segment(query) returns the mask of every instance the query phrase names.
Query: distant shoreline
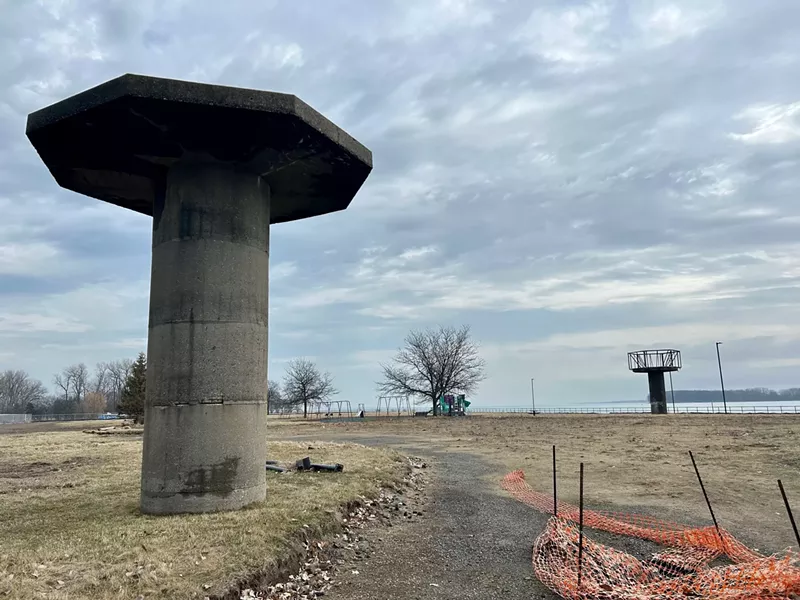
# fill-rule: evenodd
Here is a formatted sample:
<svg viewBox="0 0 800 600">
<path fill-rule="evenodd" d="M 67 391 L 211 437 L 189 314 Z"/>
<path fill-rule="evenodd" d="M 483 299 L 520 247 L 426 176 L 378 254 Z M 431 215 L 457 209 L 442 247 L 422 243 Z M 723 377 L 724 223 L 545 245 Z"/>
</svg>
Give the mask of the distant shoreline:
<svg viewBox="0 0 800 600">
<path fill-rule="evenodd" d="M 755 398 L 743 399 L 726 397 L 726 402 L 730 404 L 771 403 L 779 403 L 784 402 L 800 404 L 800 399 L 790 398 Z M 581 402 L 576 404 L 583 406 L 622 405 L 636 405 L 649 406 L 649 402 L 642 400 L 617 400 L 615 401 Z M 675 404 L 703 404 L 722 403 L 722 397 L 720 393 L 717 398 L 697 400 L 693 399 L 679 399 L 676 392 Z M 667 397 L 667 401 L 670 405 L 673 401 L 668 392 Z"/>
</svg>

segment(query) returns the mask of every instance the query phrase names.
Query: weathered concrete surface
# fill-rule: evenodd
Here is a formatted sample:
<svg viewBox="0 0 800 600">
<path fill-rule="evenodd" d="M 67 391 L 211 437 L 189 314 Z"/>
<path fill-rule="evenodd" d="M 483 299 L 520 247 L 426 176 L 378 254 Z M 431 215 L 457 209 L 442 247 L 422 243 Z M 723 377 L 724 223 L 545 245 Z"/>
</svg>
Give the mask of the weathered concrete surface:
<svg viewBox="0 0 800 600">
<path fill-rule="evenodd" d="M 156 210 L 153 221 L 153 244 L 148 355 L 148 404 L 266 402 L 269 244 L 269 189 L 259 176 L 220 165 L 190 165 L 173 167 L 170 172 L 165 200 Z"/>
<path fill-rule="evenodd" d="M 165 198 L 154 207 L 152 281 L 148 355 L 146 423 L 143 454 L 141 507 L 147 513 L 170 513 L 234 509 L 265 498 L 266 419 L 268 314 L 269 188 L 260 176 L 222 164 L 177 164 L 169 170 Z"/>
<path fill-rule="evenodd" d="M 61 187 L 149 215 L 164 186 L 169 168 L 177 162 L 192 159 L 236 165 L 263 176 L 272 191 L 271 223 L 289 221 L 346 209 L 372 169 L 372 152 L 294 95 L 126 74 L 33 113 L 28 117 L 27 135 Z"/>
<path fill-rule="evenodd" d="M 651 410 L 651 414 L 667 414 L 667 401 L 665 384 L 663 371 L 649 371 L 648 376 Z"/>
<path fill-rule="evenodd" d="M 132 75 L 124 75 L 29 115 L 27 135 L 59 184 L 67 189 L 153 216 L 153 248 L 141 508 L 144 512 L 161 514 L 234 509 L 265 498 L 269 225 L 345 209 L 372 170 L 371 152 L 331 122 L 292 95 Z"/>
<path fill-rule="evenodd" d="M 144 434 L 144 446 L 141 497 L 141 511 L 147 514 L 167 514 L 234 510 L 265 499 L 266 485 L 264 462 L 266 454 L 266 412 L 264 404 L 190 404 L 192 405 L 148 406 Z"/>
</svg>

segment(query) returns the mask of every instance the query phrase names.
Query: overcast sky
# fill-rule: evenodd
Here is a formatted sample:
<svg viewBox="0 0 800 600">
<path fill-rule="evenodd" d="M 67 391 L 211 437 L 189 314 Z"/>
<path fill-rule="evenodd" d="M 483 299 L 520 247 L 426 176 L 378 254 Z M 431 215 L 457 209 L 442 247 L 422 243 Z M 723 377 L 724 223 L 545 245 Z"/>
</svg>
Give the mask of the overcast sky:
<svg viewBox="0 0 800 600">
<path fill-rule="evenodd" d="M 720 339 L 727 386 L 800 386 L 800 239 L 800 77 L 800 2 L 789 0 L 572 1 L 476 0 L 158 0 L 0 0 L 0 368 L 23 368 L 50 386 L 53 374 L 69 364 L 132 356 L 146 348 L 151 219 L 58 188 L 23 133 L 27 113 L 126 72 L 130 72 L 294 93 L 373 150 L 375 170 L 346 212 L 273 227 L 271 241 L 270 378 L 280 379 L 287 359 L 306 355 L 334 374 L 343 398 L 373 406 L 379 362 L 391 356 L 411 327 L 470 324 L 488 363 L 488 378 L 474 399 L 481 405 L 522 405 L 530 401 L 530 377 L 535 377 L 540 406 L 645 398 L 647 378 L 627 372 L 626 351 L 646 347 L 675 347 L 683 350 L 684 368 L 675 378 L 676 387 L 718 387 L 714 342 Z"/>
</svg>

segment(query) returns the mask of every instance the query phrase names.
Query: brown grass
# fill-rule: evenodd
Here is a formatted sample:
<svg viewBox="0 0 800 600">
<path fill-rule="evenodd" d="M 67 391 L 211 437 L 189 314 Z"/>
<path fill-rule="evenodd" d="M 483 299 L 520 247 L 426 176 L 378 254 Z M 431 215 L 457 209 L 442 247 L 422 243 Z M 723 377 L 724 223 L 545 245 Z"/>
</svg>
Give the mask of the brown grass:
<svg viewBox="0 0 800 600">
<path fill-rule="evenodd" d="M 493 473 L 487 483 L 499 489 L 498 480 L 509 470 L 523 468 L 531 485 L 539 491 L 552 491 L 552 445 L 557 444 L 560 498 L 577 504 L 579 462 L 586 463 L 586 502 L 588 507 L 647 513 L 683 522 L 709 524 L 710 518 L 687 453 L 693 450 L 720 524 L 749 544 L 769 552 L 781 551 L 795 542 L 775 480 L 782 479 L 797 516 L 800 512 L 800 417 L 785 415 L 678 415 L 672 416 L 526 415 L 510 417 L 471 416 L 466 418 L 429 418 L 379 419 L 325 426 L 325 439 L 395 436 L 416 446 L 476 454 L 492 463 Z M 276 434 L 302 433 L 316 436 L 321 424 L 283 424 Z"/>
<path fill-rule="evenodd" d="M 333 512 L 345 502 L 374 493 L 382 483 L 395 481 L 406 469 L 397 454 L 350 444 L 325 444 L 308 451 L 307 444 L 269 443 L 270 458 L 288 462 L 309 454 L 316 460 L 345 463 L 344 474 L 269 474 L 268 501 L 238 512 L 170 517 L 146 517 L 138 512 L 141 440 L 130 436 L 90 436 L 65 426 L 53 427 L 53 431 L 0 435 L 0 598 L 71 598 L 202 597 L 220 593 L 276 563 L 303 526 L 319 532 L 333 525 Z"/>
</svg>

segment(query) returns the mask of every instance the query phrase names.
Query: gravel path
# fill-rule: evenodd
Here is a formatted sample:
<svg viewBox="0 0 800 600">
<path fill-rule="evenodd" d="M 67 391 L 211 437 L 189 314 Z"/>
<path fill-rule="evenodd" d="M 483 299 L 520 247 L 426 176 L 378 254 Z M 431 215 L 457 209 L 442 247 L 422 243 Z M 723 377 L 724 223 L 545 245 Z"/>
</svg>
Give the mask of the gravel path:
<svg viewBox="0 0 800 600">
<path fill-rule="evenodd" d="M 326 595 L 332 600 L 401 599 L 506 599 L 557 598 L 534 578 L 531 566 L 531 547 L 536 535 L 542 530 L 547 517 L 504 495 L 498 484 L 503 470 L 467 453 L 441 452 L 395 437 L 346 437 L 336 435 L 335 440 L 394 447 L 406 454 L 424 457 L 433 467 L 433 476 L 428 488 L 428 500 L 421 510 L 422 516 L 403 526 L 376 530 L 371 535 L 369 557 L 347 569 L 337 578 L 342 584 Z"/>
</svg>

